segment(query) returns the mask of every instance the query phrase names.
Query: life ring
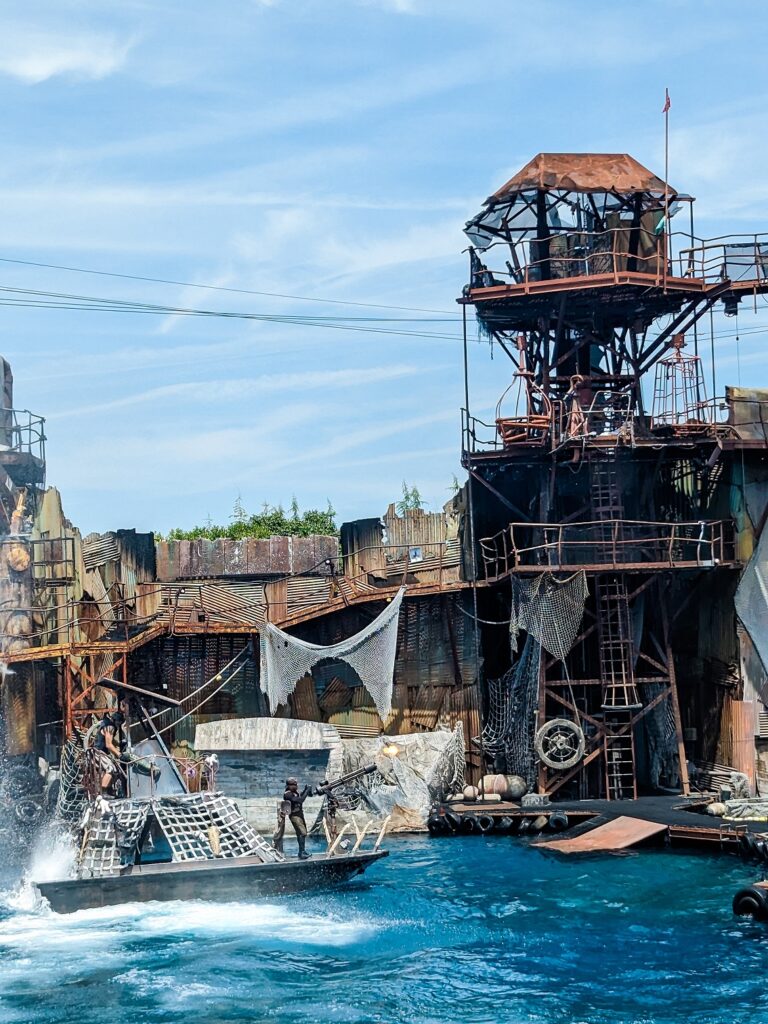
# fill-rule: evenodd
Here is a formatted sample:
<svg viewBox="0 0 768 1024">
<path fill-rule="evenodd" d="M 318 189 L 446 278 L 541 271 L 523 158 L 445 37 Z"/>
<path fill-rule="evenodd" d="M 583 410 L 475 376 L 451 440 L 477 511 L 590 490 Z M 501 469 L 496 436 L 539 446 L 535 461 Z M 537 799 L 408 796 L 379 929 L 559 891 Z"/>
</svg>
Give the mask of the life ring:
<svg viewBox="0 0 768 1024">
<path fill-rule="evenodd" d="M 30 797 L 23 797 L 14 803 L 14 814 L 18 822 L 23 826 L 30 827 L 38 823 L 43 816 L 43 808 L 38 802 Z"/>
<path fill-rule="evenodd" d="M 495 821 L 491 815 L 486 814 L 482 814 L 477 817 L 477 830 L 482 834 L 486 834 L 494 829 Z"/>
<path fill-rule="evenodd" d="M 768 895 L 762 887 L 753 885 L 737 892 L 733 900 L 733 912 L 738 916 L 751 916 L 754 920 L 761 921 L 768 920 Z"/>
</svg>

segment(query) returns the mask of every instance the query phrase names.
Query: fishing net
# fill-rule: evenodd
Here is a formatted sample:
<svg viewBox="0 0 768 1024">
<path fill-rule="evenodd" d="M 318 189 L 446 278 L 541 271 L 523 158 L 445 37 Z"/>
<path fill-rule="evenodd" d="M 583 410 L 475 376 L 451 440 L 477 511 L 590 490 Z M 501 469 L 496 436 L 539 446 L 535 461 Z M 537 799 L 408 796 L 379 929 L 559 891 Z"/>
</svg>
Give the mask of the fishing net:
<svg viewBox="0 0 768 1024">
<path fill-rule="evenodd" d="M 517 640 L 520 630 L 524 630 L 554 657 L 564 660 L 576 640 L 583 616 L 588 590 L 585 571 L 580 570 L 564 581 L 547 572 L 527 578 L 512 575 L 512 601 L 510 623 L 511 646 L 513 651 L 517 651 Z"/>
<path fill-rule="evenodd" d="M 507 673 L 499 679 L 489 681 L 489 705 L 486 723 L 482 735 L 483 748 L 489 753 L 503 756 L 507 772 L 522 776 L 530 788 L 534 787 L 537 773 L 534 741 L 539 694 L 539 678 L 542 647 L 533 636 L 529 635 L 518 660 Z"/>
<path fill-rule="evenodd" d="M 288 634 L 271 624 L 266 624 L 262 629 L 260 639 L 260 684 L 269 701 L 271 711 L 274 715 L 279 705 L 286 704 L 299 679 L 311 673 L 313 667 L 320 662 L 329 659 L 342 660 L 356 672 L 362 684 L 371 696 L 383 721 L 391 712 L 394 667 L 397 644 L 399 612 L 404 592 L 402 587 L 397 595 L 377 618 L 353 637 L 330 646 L 321 646 L 306 642 Z"/>
<path fill-rule="evenodd" d="M 74 823 L 80 821 L 88 804 L 88 797 L 85 787 L 85 751 L 79 740 L 69 739 L 62 750 L 59 787 L 56 808 L 56 815 L 65 822 Z"/>
<path fill-rule="evenodd" d="M 662 784 L 672 788 L 680 783 L 680 769 L 676 726 L 671 697 L 662 700 L 643 716 L 642 727 L 645 737 L 647 760 L 648 782 L 655 788 Z M 641 696 L 645 706 L 651 704 L 667 687 L 660 682 L 641 685 Z"/>
</svg>

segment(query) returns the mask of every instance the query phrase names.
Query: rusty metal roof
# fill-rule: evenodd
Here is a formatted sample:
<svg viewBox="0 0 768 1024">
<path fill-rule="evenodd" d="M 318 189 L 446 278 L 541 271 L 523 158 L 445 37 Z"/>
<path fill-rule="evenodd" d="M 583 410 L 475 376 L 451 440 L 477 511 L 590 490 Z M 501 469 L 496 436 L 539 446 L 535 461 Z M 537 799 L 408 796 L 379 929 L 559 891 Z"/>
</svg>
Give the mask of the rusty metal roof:
<svg viewBox="0 0 768 1024">
<path fill-rule="evenodd" d="M 514 193 L 533 189 L 552 190 L 565 190 L 581 192 L 616 192 L 621 193 L 644 192 L 664 193 L 665 182 L 628 154 L 560 153 L 539 153 L 492 196 L 491 200 L 500 200 Z M 669 185 L 669 195 L 675 195 L 677 191 Z"/>
</svg>

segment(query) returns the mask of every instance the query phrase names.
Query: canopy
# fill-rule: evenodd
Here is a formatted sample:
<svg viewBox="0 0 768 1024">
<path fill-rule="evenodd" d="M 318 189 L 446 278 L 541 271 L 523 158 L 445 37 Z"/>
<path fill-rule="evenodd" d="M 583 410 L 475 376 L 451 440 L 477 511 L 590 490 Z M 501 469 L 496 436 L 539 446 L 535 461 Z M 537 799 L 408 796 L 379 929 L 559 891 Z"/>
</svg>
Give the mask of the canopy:
<svg viewBox="0 0 768 1024">
<path fill-rule="evenodd" d="M 546 153 L 540 153 L 535 157 L 492 196 L 490 201 L 503 199 L 515 193 L 532 189 L 586 192 L 614 192 L 622 193 L 645 192 L 664 193 L 667 187 L 662 180 L 628 154 Z M 668 186 L 669 195 L 676 195 L 676 190 Z"/>
</svg>

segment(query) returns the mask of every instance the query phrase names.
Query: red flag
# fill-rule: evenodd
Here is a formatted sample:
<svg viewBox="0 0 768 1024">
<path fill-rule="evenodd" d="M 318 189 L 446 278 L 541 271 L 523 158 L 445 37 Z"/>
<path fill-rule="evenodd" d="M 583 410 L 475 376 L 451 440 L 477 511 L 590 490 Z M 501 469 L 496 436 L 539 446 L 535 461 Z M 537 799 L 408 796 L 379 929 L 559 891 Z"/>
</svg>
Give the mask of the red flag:
<svg viewBox="0 0 768 1024">
<path fill-rule="evenodd" d="M 667 113 L 671 107 L 671 103 L 669 94 L 668 89 L 665 89 L 665 103 L 662 112 Z"/>
</svg>

